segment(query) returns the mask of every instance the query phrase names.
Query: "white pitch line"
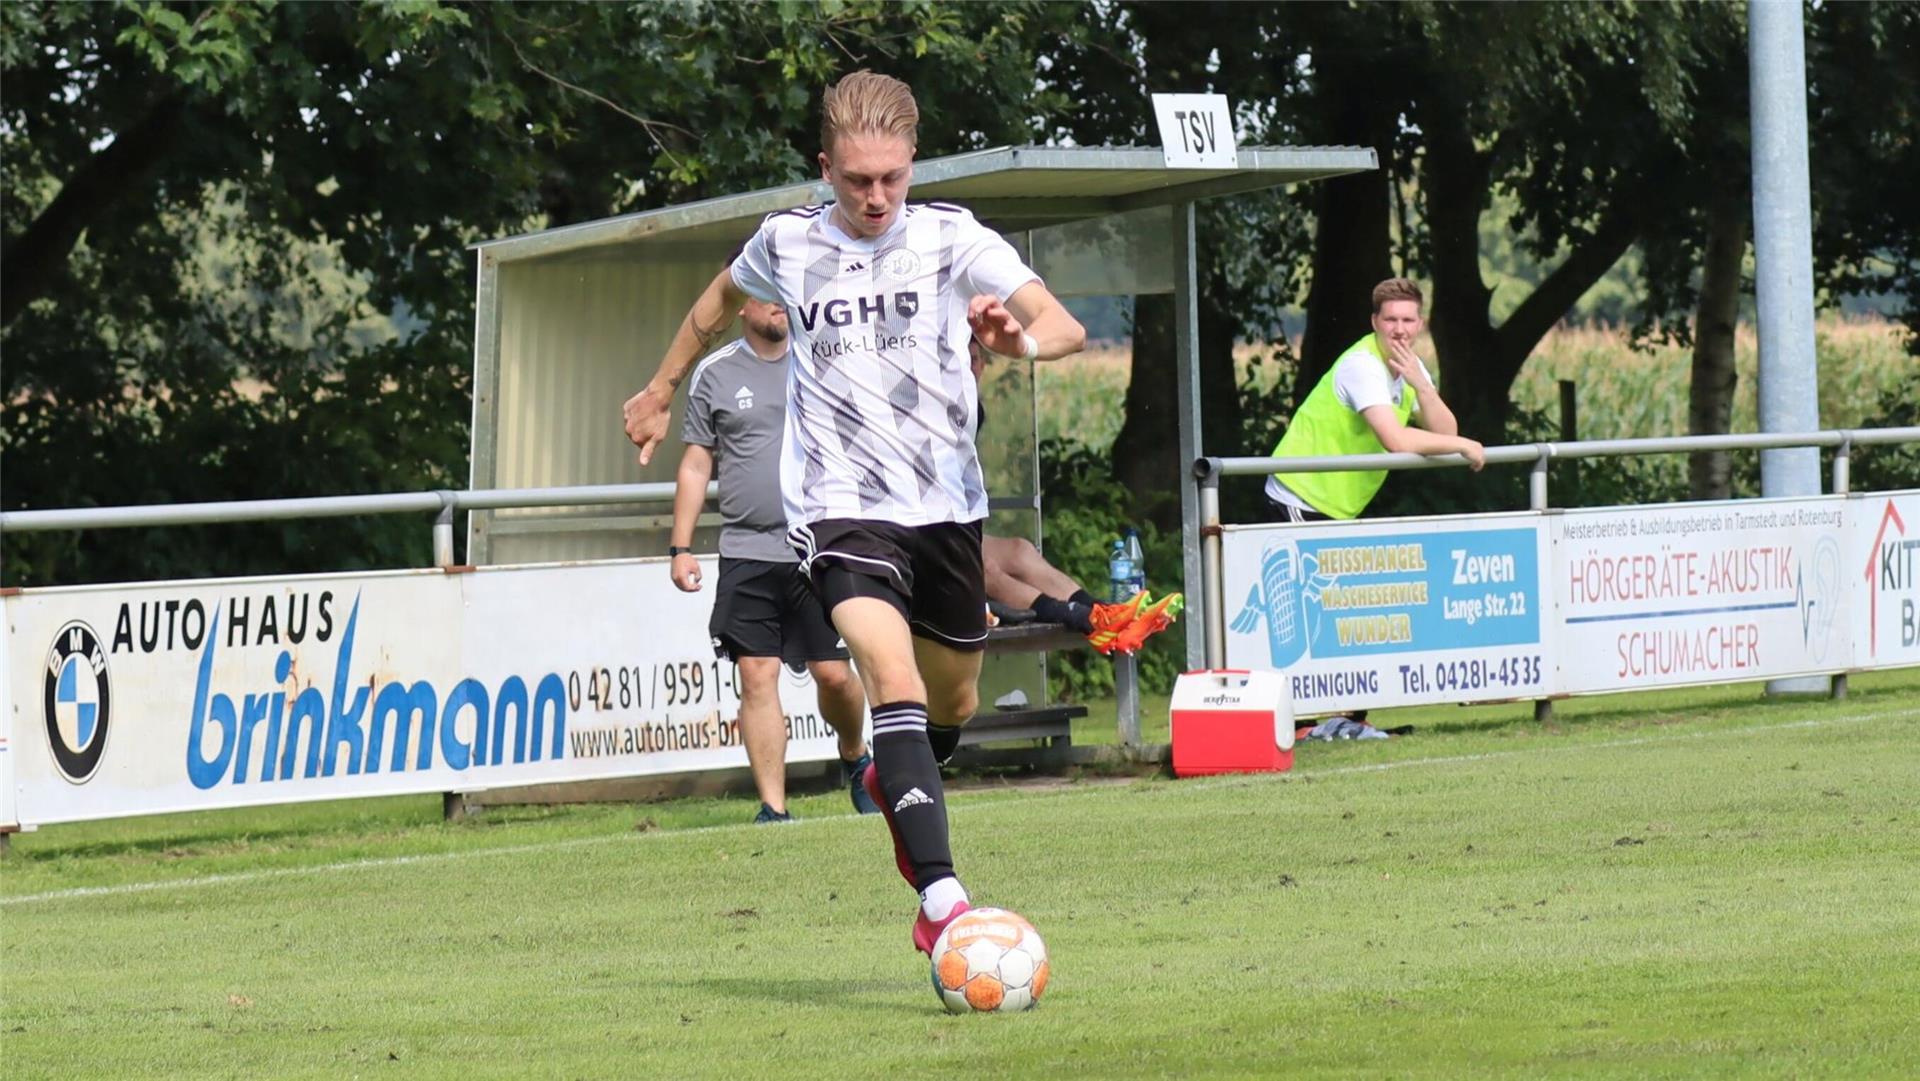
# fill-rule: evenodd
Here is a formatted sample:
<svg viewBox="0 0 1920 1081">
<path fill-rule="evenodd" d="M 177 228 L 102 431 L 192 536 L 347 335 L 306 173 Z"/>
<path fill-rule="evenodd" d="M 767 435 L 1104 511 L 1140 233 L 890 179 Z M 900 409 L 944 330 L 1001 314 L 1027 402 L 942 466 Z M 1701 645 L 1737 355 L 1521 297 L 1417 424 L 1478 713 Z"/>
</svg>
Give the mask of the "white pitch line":
<svg viewBox="0 0 1920 1081">
<path fill-rule="evenodd" d="M 313 874 L 325 874 L 455 861 L 463 859 L 524 854 L 662 837 L 674 837 L 767 828 L 747 823 L 730 823 L 684 829 L 602 835 L 494 847 L 374 858 L 342 862 L 205 875 L 91 887 L 79 887 L 0 898 L 0 908 L 51 901 L 120 895 L 248 882 Z M 1299 774 L 1308 778 L 1369 773 L 1419 766 L 1464 764 L 1544 753 L 1615 749 L 1718 737 L 1868 722 L 1915 715 L 1912 709 L 1838 717 L 1599 742 L 1534 747 L 1329 768 Z M 1088 791 L 1071 786 L 1050 792 L 965 801 L 949 808 L 950 813 L 1016 800 L 1037 800 Z M 1272 779 L 1264 774 L 1227 776 L 1186 783 L 1188 788 L 1210 788 L 1255 784 Z M 804 819 L 774 827 L 783 831 L 803 826 L 850 820 L 855 816 L 843 815 Z"/>
</svg>

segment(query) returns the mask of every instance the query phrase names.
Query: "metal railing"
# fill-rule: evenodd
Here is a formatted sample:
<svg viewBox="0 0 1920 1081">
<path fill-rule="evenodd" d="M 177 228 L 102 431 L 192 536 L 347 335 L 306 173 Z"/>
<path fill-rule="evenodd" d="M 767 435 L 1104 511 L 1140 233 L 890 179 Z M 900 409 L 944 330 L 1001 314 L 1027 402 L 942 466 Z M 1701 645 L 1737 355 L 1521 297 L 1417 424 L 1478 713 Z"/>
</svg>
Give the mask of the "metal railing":
<svg viewBox="0 0 1920 1081">
<path fill-rule="evenodd" d="M 367 495 L 0 512 L 0 533 L 173 526 L 436 512 L 432 534 L 434 566 L 455 567 L 454 514 L 465 511 L 571 506 L 650 505 L 671 504 L 676 494 L 676 482 L 522 489 L 445 490 Z M 1115 655 L 1118 733 L 1124 745 L 1140 744 L 1137 662 L 1131 655 Z M 1038 510 L 1041 502 L 1038 495 L 990 498 L 991 510 Z M 711 506 L 718 497 L 718 482 L 708 483 L 705 502 Z"/>
<path fill-rule="evenodd" d="M 1539 443 L 1485 448 L 1485 464 L 1530 464 L 1529 510 L 1549 510 L 1549 467 L 1552 461 L 1722 450 L 1764 450 L 1807 447 L 1834 448 L 1831 495 L 1849 492 L 1851 450 L 1857 446 L 1920 443 L 1920 426 L 1796 433 L 1760 433 Z M 1278 472 L 1392 471 L 1466 467 L 1466 459 L 1456 454 L 1429 457 L 1411 453 L 1385 453 L 1364 455 L 1285 458 L 1259 457 L 1208 457 L 1197 459 L 1193 466 L 1200 510 L 1202 614 L 1207 667 L 1225 666 L 1225 629 L 1219 482 L 1226 476 L 1265 476 Z"/>
<path fill-rule="evenodd" d="M 458 511 L 565 506 L 591 506 L 672 503 L 676 487 L 674 481 L 639 484 L 582 486 L 532 489 L 449 490 L 345 496 L 0 512 L 0 532 L 33 532 L 226 523 L 355 516 L 438 512 L 433 527 L 434 564 L 442 567 L 454 565 L 453 518 Z M 708 483 L 707 501 L 716 498 L 718 483 Z"/>
<path fill-rule="evenodd" d="M 383 494 L 191 503 L 72 508 L 0 512 L 0 532 L 40 532 L 210 524 L 438 512 L 432 529 L 435 566 L 453 566 L 453 519 L 456 512 L 567 506 L 671 505 L 676 493 L 675 481 L 631 484 L 512 489 L 442 490 Z M 1038 509 L 1038 497 L 1004 497 L 988 501 L 992 510 Z M 718 482 L 708 482 L 705 504 L 712 505 L 718 497 Z"/>
</svg>

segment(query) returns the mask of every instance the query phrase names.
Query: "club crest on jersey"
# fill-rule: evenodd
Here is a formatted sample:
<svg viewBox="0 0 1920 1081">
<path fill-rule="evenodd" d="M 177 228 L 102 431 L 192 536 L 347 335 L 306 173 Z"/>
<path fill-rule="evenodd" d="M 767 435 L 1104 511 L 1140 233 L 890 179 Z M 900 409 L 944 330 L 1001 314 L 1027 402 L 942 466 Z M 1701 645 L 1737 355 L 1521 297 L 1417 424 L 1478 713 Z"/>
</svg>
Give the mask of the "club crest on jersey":
<svg viewBox="0 0 1920 1081">
<path fill-rule="evenodd" d="M 753 408 L 754 396 L 752 389 L 742 385 L 735 394 L 736 409 L 743 411 Z"/>
<path fill-rule="evenodd" d="M 837 298 L 822 303 L 817 301 L 797 307 L 797 313 L 802 324 L 808 332 L 813 332 L 822 321 L 829 327 L 844 328 L 856 322 L 869 324 L 886 313 L 887 294 L 876 294 L 870 297 L 859 297 L 852 300 Z M 919 310 L 920 300 L 917 291 L 900 291 L 892 294 L 894 312 L 903 317 L 910 317 Z"/>
<path fill-rule="evenodd" d="M 110 684 L 105 652 L 91 626 L 75 620 L 60 628 L 48 653 L 44 680 L 43 709 L 48 745 L 59 771 L 70 782 L 78 784 L 88 781 L 99 766 L 107 740 L 110 712 Z"/>
<path fill-rule="evenodd" d="M 912 250 L 903 248 L 887 252 L 880 260 L 879 267 L 881 274 L 890 280 L 899 281 L 909 281 L 920 275 L 921 261 L 919 255 Z"/>
</svg>

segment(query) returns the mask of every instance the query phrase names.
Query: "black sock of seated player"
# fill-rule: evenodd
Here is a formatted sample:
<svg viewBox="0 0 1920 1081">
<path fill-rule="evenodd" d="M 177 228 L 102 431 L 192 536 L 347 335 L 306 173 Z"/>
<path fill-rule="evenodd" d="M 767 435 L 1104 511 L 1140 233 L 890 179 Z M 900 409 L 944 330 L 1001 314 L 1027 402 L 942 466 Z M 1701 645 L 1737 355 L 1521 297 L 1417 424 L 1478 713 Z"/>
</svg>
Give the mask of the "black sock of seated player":
<svg viewBox="0 0 1920 1081">
<path fill-rule="evenodd" d="M 929 724 L 927 728 L 927 739 L 936 762 L 944 765 L 956 751 L 960 740 L 961 726 L 946 726 Z"/>
<path fill-rule="evenodd" d="M 1091 607 L 1100 602 L 1083 588 L 1077 590 L 1069 599 L 1070 602 L 1084 605 Z"/>
<path fill-rule="evenodd" d="M 1030 606 L 1041 621 L 1052 623 L 1067 623 L 1070 616 L 1070 602 L 1060 600 L 1045 594 L 1039 594 Z"/>
<path fill-rule="evenodd" d="M 900 702 L 874 707 L 872 750 L 879 783 L 891 812 L 892 824 L 913 870 L 917 890 L 941 878 L 954 876 L 944 796 L 937 760 L 930 745 L 925 705 L 914 702 Z"/>
</svg>

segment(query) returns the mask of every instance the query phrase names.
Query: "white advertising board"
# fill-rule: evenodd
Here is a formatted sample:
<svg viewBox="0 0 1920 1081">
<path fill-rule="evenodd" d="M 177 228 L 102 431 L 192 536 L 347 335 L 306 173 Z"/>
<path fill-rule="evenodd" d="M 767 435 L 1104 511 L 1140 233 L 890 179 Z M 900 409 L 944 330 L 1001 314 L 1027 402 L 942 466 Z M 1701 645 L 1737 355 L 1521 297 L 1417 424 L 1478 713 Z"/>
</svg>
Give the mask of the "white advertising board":
<svg viewBox="0 0 1920 1081">
<path fill-rule="evenodd" d="M 1404 519 L 1377 523 L 1239 525 L 1223 531 L 1227 668 L 1281 669 L 1288 674 L 1295 712 L 1305 715 L 1349 709 L 1545 696 L 1550 690 L 1551 628 L 1541 605 L 1546 532 L 1539 515 L 1525 513 L 1458 519 Z"/>
<path fill-rule="evenodd" d="M 1568 511 L 1553 517 L 1552 593 L 1557 621 L 1559 690 L 1571 694 L 1653 687 L 1726 683 L 1843 670 L 1852 664 L 1844 559 L 1846 496 L 1759 500 Z"/>
<path fill-rule="evenodd" d="M 1920 665 L 1920 490 L 1854 496 L 1848 502 L 1850 517 L 1848 546 L 1841 572 L 1858 598 L 1851 607 L 1854 668 L 1871 669 Z"/>
<path fill-rule="evenodd" d="M 0 755 L 11 772 L 0 823 L 29 825 L 184 810 L 390 794 L 456 791 L 745 765 L 737 727 L 738 677 L 733 665 L 715 661 L 707 629 L 713 591 L 686 594 L 673 587 L 662 559 L 554 566 L 152 583 L 26 591 L 6 598 L 5 719 Z M 835 740 L 819 714 L 811 677 L 783 670 L 780 691 L 791 734 L 790 761 L 835 758 Z M 709 558 L 704 580 L 719 578 Z"/>
</svg>

